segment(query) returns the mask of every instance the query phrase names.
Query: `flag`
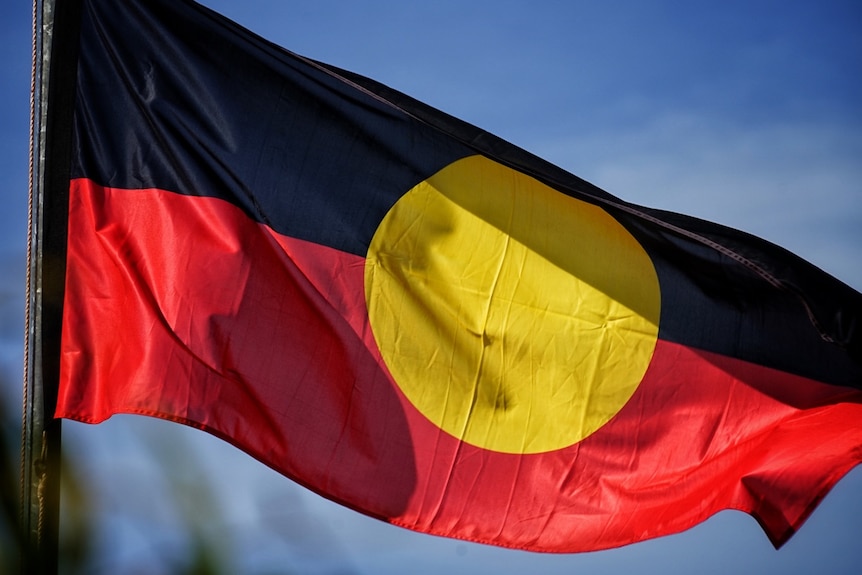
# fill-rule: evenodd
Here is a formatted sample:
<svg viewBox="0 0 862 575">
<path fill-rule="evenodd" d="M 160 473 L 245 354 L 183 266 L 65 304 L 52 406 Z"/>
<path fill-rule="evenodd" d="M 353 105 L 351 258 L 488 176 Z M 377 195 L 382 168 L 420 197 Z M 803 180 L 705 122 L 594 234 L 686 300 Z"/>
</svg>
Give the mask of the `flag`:
<svg viewBox="0 0 862 575">
<path fill-rule="evenodd" d="M 684 530 L 725 508 L 751 512 L 777 546 L 787 540 L 837 481 L 862 458 L 862 295 L 778 246 L 727 227 L 626 202 L 504 141 L 362 76 L 285 51 L 197 4 L 174 0 L 83 0 L 71 131 L 67 264 L 56 416 L 95 424 L 117 413 L 149 415 L 204 429 L 327 498 L 391 523 L 419 531 L 519 549 L 570 552 L 609 548 Z"/>
</svg>

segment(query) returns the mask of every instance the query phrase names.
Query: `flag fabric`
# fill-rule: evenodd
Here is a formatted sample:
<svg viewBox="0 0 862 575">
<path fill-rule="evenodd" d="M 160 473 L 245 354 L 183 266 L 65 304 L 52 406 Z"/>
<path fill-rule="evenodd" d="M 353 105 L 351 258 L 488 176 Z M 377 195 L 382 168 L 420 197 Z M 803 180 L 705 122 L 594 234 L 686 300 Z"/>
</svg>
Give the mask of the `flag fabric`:
<svg viewBox="0 0 862 575">
<path fill-rule="evenodd" d="M 776 245 L 719 225 L 628 203 L 481 130 L 361 76 L 290 53 L 197 4 L 182 0 L 83 0 L 71 137 L 67 263 L 57 416 L 96 424 L 117 413 L 150 415 L 207 430 L 325 497 L 382 520 L 423 532 L 521 549 L 566 553 L 614 547 L 687 529 L 725 508 L 752 513 L 776 546 L 786 541 L 839 479 L 862 459 L 862 295 Z"/>
</svg>

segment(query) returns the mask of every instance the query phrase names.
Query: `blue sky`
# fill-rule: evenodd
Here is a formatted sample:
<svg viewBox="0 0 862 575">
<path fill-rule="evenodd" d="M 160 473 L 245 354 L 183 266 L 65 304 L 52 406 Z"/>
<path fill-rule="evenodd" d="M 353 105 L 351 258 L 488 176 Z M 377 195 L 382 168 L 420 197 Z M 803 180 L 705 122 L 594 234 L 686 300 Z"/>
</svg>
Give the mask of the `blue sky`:
<svg viewBox="0 0 862 575">
<path fill-rule="evenodd" d="M 204 3 L 290 50 L 367 75 L 526 148 L 626 200 L 702 217 L 751 232 L 790 249 L 858 289 L 862 289 L 862 22 L 862 5 L 855 1 L 506 1 L 366 2 L 247 0 L 208 0 Z M 210 494 L 201 514 L 206 536 L 221 542 L 226 562 L 243 572 L 357 573 L 523 573 L 614 573 L 636 569 L 645 573 L 856 573 L 862 560 L 862 468 L 852 471 L 828 496 L 801 531 L 781 551 L 774 551 L 754 520 L 738 512 L 724 512 L 688 532 L 611 551 L 558 556 L 509 551 L 411 533 L 349 512 L 301 489 L 235 449 L 200 432 L 147 418 L 119 417 L 96 427 L 67 422 L 63 441 L 80 479 L 90 486 L 90 513 L 97 525 L 95 573 L 123 572 L 144 565 L 153 573 L 169 572 L 186 548 L 183 506 Z M 23 2 L 4 2 L 0 10 L 0 188 L 6 203 L 0 214 L 0 355 L 5 396 L 13 407 L 20 403 L 27 195 L 28 102 L 30 78 L 30 7 Z"/>
</svg>

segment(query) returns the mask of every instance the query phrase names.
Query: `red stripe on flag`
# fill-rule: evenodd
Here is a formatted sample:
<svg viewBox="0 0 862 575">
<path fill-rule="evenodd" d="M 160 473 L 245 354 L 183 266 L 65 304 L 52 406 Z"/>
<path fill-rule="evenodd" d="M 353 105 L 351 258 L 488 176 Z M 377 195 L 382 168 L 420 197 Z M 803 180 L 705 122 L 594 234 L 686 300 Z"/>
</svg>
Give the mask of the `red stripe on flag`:
<svg viewBox="0 0 862 575">
<path fill-rule="evenodd" d="M 74 180 L 71 191 L 68 262 L 58 416 L 94 423 L 117 413 L 147 414 L 202 428 L 234 444 L 279 471 L 341 503 L 412 529 L 500 545 L 547 551 L 581 551 L 615 546 L 686 529 L 726 507 L 754 513 L 775 542 L 784 542 L 835 482 L 862 459 L 862 393 L 659 340 L 646 377 L 626 406 L 603 428 L 576 445 L 549 453 L 526 455 L 495 453 L 460 442 L 432 424 L 405 399 L 382 364 L 368 324 L 364 292 L 364 259 L 319 245 L 277 235 L 223 200 L 185 196 L 163 191 L 105 189 L 87 180 Z"/>
</svg>

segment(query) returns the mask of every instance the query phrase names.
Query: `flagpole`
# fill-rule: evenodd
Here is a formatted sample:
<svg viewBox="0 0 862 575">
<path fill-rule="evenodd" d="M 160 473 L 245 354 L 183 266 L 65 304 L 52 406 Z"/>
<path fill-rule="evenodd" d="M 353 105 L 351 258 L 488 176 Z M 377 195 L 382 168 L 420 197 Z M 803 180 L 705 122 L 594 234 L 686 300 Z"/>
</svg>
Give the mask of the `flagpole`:
<svg viewBox="0 0 862 575">
<path fill-rule="evenodd" d="M 59 458 L 61 431 L 59 422 L 54 423 L 48 415 L 46 397 L 46 373 L 44 341 L 45 297 L 44 289 L 45 235 L 44 209 L 45 199 L 45 165 L 48 86 L 49 82 L 51 42 L 53 34 L 54 0 L 33 0 L 33 54 L 31 88 L 30 149 L 30 172 L 26 317 L 25 366 L 24 372 L 21 479 L 21 573 L 56 573 L 58 565 L 59 531 Z"/>
<path fill-rule="evenodd" d="M 71 121 L 77 60 L 77 42 L 82 0 L 33 0 L 33 56 L 31 94 L 30 164 L 26 322 L 22 436 L 20 532 L 21 550 L 21 573 L 57 573 L 59 561 L 59 543 L 61 424 L 51 416 L 56 402 L 59 375 L 59 359 L 66 249 Z"/>
</svg>

